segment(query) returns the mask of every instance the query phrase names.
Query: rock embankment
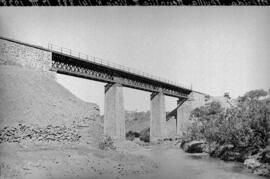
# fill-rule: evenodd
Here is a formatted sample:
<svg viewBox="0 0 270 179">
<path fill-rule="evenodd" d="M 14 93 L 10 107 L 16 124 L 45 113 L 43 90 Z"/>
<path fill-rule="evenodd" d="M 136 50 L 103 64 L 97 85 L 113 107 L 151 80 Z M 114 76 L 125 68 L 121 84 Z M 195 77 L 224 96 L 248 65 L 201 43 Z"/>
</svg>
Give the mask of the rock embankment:
<svg viewBox="0 0 270 179">
<path fill-rule="evenodd" d="M 11 143 L 15 143 L 13 142 L 19 143 L 27 140 L 36 141 L 49 142 L 47 141 L 62 142 L 75 142 L 79 141 L 80 137 L 77 130 L 75 126 L 71 127 L 61 126 L 55 126 L 49 125 L 45 127 L 37 127 L 29 126 L 21 124 L 17 124 L 19 125 L 14 127 L 14 126 L 10 127 L 6 126 L 0 130 L 0 144 L 6 142 Z"/>
</svg>

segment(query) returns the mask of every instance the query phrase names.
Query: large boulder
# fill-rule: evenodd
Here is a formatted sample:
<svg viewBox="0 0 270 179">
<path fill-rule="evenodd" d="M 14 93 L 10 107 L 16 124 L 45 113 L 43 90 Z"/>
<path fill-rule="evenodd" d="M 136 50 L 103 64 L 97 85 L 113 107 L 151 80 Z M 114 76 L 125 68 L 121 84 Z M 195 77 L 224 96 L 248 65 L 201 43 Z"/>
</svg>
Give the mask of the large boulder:
<svg viewBox="0 0 270 179">
<path fill-rule="evenodd" d="M 254 158 L 249 158 L 251 159 L 247 159 L 244 161 L 244 165 L 248 167 L 250 169 L 255 169 L 261 166 L 261 163 L 257 160 Z"/>
<path fill-rule="evenodd" d="M 244 165 L 245 165 L 250 169 L 251 169 L 253 173 L 257 175 L 270 177 L 270 150 L 268 149 L 264 149 L 264 150 L 255 155 L 252 156 L 244 161 Z"/>
<path fill-rule="evenodd" d="M 221 156 L 220 154 L 220 159 L 224 160 L 225 161 L 240 161 L 241 159 L 240 160 L 241 156 L 241 153 L 237 151 L 229 150 L 225 150 L 222 154 Z"/>
<path fill-rule="evenodd" d="M 220 157 L 226 152 L 232 149 L 233 147 L 233 145 L 227 144 L 225 145 L 221 145 L 217 147 L 215 151 L 213 151 L 212 155 L 215 157 Z"/>
<path fill-rule="evenodd" d="M 150 128 L 147 128 L 145 129 L 140 132 L 140 137 L 139 137 L 141 141 L 148 142 L 150 142 Z"/>
<path fill-rule="evenodd" d="M 245 165 L 250 169 L 253 171 L 251 172 L 257 175 L 270 177 L 270 165 L 268 164 L 264 164 L 259 162 L 258 159 L 254 158 L 249 158 L 244 161 L 244 165 Z"/>
<path fill-rule="evenodd" d="M 215 142 L 209 142 L 211 143 L 207 143 L 204 148 L 204 152 L 210 154 L 212 156 L 215 151 L 216 151 L 219 146 L 219 144 Z"/>
<path fill-rule="evenodd" d="M 240 154 L 237 158 L 237 161 L 242 162 L 243 162 L 251 156 L 252 156 L 258 153 L 260 149 L 257 147 L 249 147 L 245 148 L 240 148 L 236 150 L 238 150 Z"/>
<path fill-rule="evenodd" d="M 258 157 L 260 162 L 265 163 L 266 163 L 270 164 L 270 150 L 268 149 L 269 150 L 264 150 L 264 151 L 260 153 L 259 157 Z"/>
<path fill-rule="evenodd" d="M 259 152 L 259 148 L 254 147 L 248 148 L 240 148 L 233 146 L 235 145 L 229 144 L 223 144 L 225 145 L 215 146 L 209 153 L 210 155 L 214 157 L 217 157 L 225 161 L 236 161 L 243 162 L 251 156 Z"/>
<path fill-rule="evenodd" d="M 205 141 L 191 141 L 189 142 L 183 141 L 181 145 L 181 147 L 185 152 L 192 153 L 202 153 L 206 143 Z"/>
<path fill-rule="evenodd" d="M 134 131 L 130 131 L 126 133 L 126 139 L 132 141 L 136 138 L 140 137 L 140 133 Z"/>
</svg>

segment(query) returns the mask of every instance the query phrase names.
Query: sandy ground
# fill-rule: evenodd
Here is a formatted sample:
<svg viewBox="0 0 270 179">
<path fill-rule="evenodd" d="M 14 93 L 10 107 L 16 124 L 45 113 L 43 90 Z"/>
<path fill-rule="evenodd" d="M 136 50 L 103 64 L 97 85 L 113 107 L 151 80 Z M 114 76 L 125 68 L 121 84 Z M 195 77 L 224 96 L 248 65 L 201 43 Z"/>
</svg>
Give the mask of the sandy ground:
<svg viewBox="0 0 270 179">
<path fill-rule="evenodd" d="M 17 143 L 10 143 L 6 142 L 0 143 L 0 178 L 48 179 L 59 179 L 63 178 L 67 179 L 76 178 L 129 178 L 129 176 L 138 176 L 152 172 L 159 166 L 147 157 L 138 154 L 138 152 L 145 149 L 134 143 L 129 141 L 115 141 L 116 150 L 112 151 L 104 151 L 98 149 L 98 144 L 102 138 L 103 130 L 103 125 L 99 115 L 98 106 L 95 104 L 83 102 L 43 72 L 23 68 L 15 66 L 4 65 L 0 65 L 0 129 L 21 124 L 27 125 L 33 127 L 43 127 L 48 125 L 57 126 L 75 126 L 79 136 L 81 136 L 79 141 L 75 142 L 56 142 L 28 140 L 23 139 Z"/>
<path fill-rule="evenodd" d="M 104 151 L 93 148 L 89 145 L 83 144 L 65 144 L 53 143 L 41 144 L 35 143 L 37 144 L 1 144 L 0 149 L 1 153 L 0 157 L 1 161 L 1 178 L 20 178 L 31 179 L 40 178 L 45 179 L 50 178 L 66 178 L 64 179 L 79 178 L 128 178 L 128 176 L 135 175 L 139 176 L 154 171 L 158 166 L 156 163 L 144 156 L 124 152 L 114 151 Z"/>
</svg>

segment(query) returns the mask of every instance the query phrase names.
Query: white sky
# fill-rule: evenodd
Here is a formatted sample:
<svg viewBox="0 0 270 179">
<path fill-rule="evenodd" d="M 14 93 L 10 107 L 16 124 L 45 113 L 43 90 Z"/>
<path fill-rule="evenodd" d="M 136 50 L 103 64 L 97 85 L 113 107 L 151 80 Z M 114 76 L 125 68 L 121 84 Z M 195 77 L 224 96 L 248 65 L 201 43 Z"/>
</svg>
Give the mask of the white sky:
<svg viewBox="0 0 270 179">
<path fill-rule="evenodd" d="M 0 12 L 0 35 L 3 36 L 46 47 L 49 42 L 111 61 L 157 75 L 187 85 L 192 84 L 193 89 L 216 96 L 229 92 L 232 97 L 237 97 L 252 89 L 268 89 L 270 85 L 269 71 L 270 67 L 270 7 L 264 7 L 81 7 L 21 8 L 1 7 Z M 103 112 L 104 100 L 104 84 L 82 79 L 62 75 L 58 75 L 58 81 L 83 100 L 97 103 Z M 128 110 L 148 110 L 150 106 L 150 93 L 124 88 L 125 108 Z M 176 99 L 167 97 L 166 102 L 167 111 L 173 109 L 176 105 Z"/>
</svg>

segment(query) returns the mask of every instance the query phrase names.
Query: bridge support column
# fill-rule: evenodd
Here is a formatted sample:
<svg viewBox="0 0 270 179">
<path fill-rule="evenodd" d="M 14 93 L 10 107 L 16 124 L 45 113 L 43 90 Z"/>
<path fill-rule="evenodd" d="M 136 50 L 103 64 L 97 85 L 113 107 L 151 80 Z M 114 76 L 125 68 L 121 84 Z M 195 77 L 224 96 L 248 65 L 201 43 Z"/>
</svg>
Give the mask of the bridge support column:
<svg viewBox="0 0 270 179">
<path fill-rule="evenodd" d="M 181 100 L 178 100 L 177 103 L 178 107 L 179 106 L 177 110 L 176 128 L 176 134 L 181 137 L 184 135 L 182 134 L 186 132 L 188 127 L 191 125 L 191 121 L 189 121 L 189 117 L 191 112 L 191 102 L 189 99 L 185 101 Z"/>
<path fill-rule="evenodd" d="M 123 88 L 121 84 L 116 83 L 114 84 L 108 84 L 105 86 L 105 90 L 104 117 L 104 134 L 109 136 L 115 139 L 125 139 L 125 120 L 124 113 L 123 92 Z"/>
<path fill-rule="evenodd" d="M 150 141 L 156 141 L 159 139 L 163 139 L 166 135 L 166 121 L 165 102 L 165 98 L 163 93 L 161 92 L 157 93 L 155 93 L 151 94 L 151 105 L 150 103 L 151 109 L 150 130 Z"/>
</svg>

